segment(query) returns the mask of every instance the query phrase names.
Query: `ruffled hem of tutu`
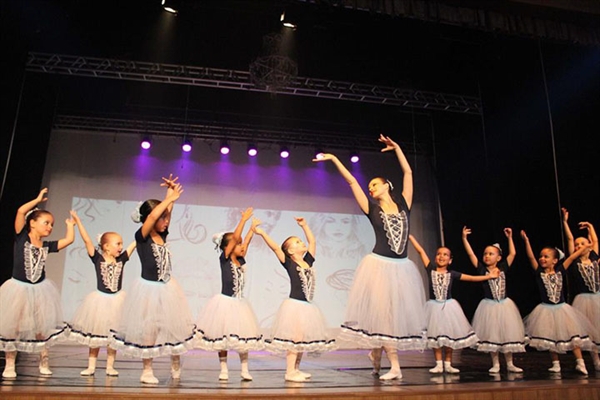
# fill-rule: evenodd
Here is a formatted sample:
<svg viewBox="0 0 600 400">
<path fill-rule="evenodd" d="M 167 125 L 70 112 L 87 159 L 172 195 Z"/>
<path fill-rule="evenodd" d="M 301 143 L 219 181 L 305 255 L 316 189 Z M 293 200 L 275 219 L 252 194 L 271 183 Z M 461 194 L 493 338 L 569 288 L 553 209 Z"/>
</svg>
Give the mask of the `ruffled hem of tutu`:
<svg viewBox="0 0 600 400">
<path fill-rule="evenodd" d="M 479 339 L 473 331 L 466 336 L 462 338 L 452 338 L 448 336 L 444 335 L 440 335 L 435 337 L 427 337 L 427 348 L 437 348 L 446 347 L 454 349 L 460 349 L 470 347 L 477 343 Z"/>
<path fill-rule="evenodd" d="M 204 337 L 200 331 L 195 335 L 193 344 L 194 348 L 210 351 L 219 351 L 232 350 L 239 353 L 253 351 L 263 350 L 265 346 L 262 335 L 251 338 L 242 338 L 238 335 L 232 334 L 216 339 Z"/>
<path fill-rule="evenodd" d="M 142 345 L 125 341 L 123 338 L 119 337 L 117 332 L 111 330 L 111 335 L 109 341 L 109 346 L 124 355 L 129 357 L 146 359 L 164 356 L 172 356 L 181 355 L 185 353 L 189 350 L 193 349 L 194 336 L 193 334 L 181 341 L 174 343 L 164 343 L 153 345 Z"/>
<path fill-rule="evenodd" d="M 521 353 L 526 352 L 526 346 L 529 341 L 526 337 L 523 342 L 499 343 L 485 342 L 487 341 L 480 341 L 471 347 L 478 351 L 483 352 L 517 353 Z"/>
<path fill-rule="evenodd" d="M 560 354 L 564 354 L 578 346 L 582 351 L 589 351 L 597 349 L 597 348 L 588 336 L 575 336 L 567 340 L 558 341 L 549 338 L 533 337 L 528 337 L 529 345 L 537 349 L 538 350 L 555 352 Z"/>
<path fill-rule="evenodd" d="M 50 335 L 45 339 L 36 339 L 32 340 L 14 339 L 0 337 L 0 351 L 11 352 L 16 351 L 30 353 L 38 353 L 58 342 L 67 341 L 68 330 L 66 324 L 64 327 L 58 328 Z"/>
<path fill-rule="evenodd" d="M 110 340 L 109 335 L 99 335 L 87 332 L 85 332 L 76 329 L 70 325 L 68 325 L 68 339 L 91 348 L 96 348 L 105 347 L 109 346 Z"/>
<path fill-rule="evenodd" d="M 421 335 L 413 335 L 398 337 L 382 334 L 374 334 L 367 331 L 353 328 L 346 325 L 342 325 L 341 328 L 340 338 L 346 341 L 352 342 L 360 348 L 369 349 L 383 347 L 393 347 L 399 350 L 425 350 L 427 345 L 427 340 L 424 333 Z"/>
<path fill-rule="evenodd" d="M 288 351 L 303 352 L 314 355 L 331 351 L 336 350 L 337 346 L 335 339 L 319 340 L 307 342 L 297 342 L 290 340 L 278 338 L 273 338 L 265 340 L 265 347 L 267 351 L 274 353 L 283 353 Z"/>
</svg>

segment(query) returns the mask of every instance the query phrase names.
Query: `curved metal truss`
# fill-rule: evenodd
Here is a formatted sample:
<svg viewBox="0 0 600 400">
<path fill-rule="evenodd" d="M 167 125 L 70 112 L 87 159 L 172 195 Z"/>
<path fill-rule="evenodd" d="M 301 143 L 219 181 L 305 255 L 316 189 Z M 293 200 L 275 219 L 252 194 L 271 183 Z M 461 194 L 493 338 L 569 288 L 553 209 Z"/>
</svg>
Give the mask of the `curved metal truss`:
<svg viewBox="0 0 600 400">
<path fill-rule="evenodd" d="M 29 52 L 26 67 L 28 71 L 89 77 L 141 81 L 260 92 L 351 101 L 430 110 L 472 114 L 481 114 L 482 110 L 481 101 L 478 97 L 390 87 L 377 85 L 301 77 L 295 77 L 287 86 L 275 88 L 258 87 L 252 80 L 251 73 L 243 71 L 157 63 L 103 58 Z"/>
</svg>

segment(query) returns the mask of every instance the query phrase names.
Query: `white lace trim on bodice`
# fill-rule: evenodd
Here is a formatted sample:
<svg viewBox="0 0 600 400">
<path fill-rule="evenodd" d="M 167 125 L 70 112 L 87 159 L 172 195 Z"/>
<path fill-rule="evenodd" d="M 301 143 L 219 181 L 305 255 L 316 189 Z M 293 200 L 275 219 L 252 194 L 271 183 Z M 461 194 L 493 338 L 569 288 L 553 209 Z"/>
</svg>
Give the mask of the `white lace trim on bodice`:
<svg viewBox="0 0 600 400">
<path fill-rule="evenodd" d="M 26 277 L 30 282 L 35 283 L 40 279 L 45 267 L 45 261 L 48 255 L 48 248 L 46 247 L 39 248 L 35 246 L 29 242 L 25 242 L 24 249 L 24 263 L 25 273 Z"/>
<path fill-rule="evenodd" d="M 232 297 L 240 298 L 243 296 L 243 292 L 245 281 L 244 266 L 237 266 L 230 262 L 231 269 L 233 281 L 233 293 Z"/>
<path fill-rule="evenodd" d="M 487 280 L 491 291 L 492 296 L 494 300 L 502 300 L 506 298 L 506 278 L 504 272 L 505 271 L 501 271 L 499 277 L 494 279 Z M 488 275 L 487 271 L 485 275 Z"/>
<path fill-rule="evenodd" d="M 587 287 L 592 293 L 596 293 L 600 291 L 600 268 L 597 260 L 593 260 L 590 264 L 584 264 L 580 261 L 578 261 L 578 270 L 582 277 L 584 282 Z"/>
<path fill-rule="evenodd" d="M 562 290 L 563 281 L 561 272 L 557 272 L 553 274 L 541 273 L 541 277 L 544 284 L 549 301 L 555 304 L 559 303 L 560 301 Z"/>
<path fill-rule="evenodd" d="M 436 301 L 442 302 L 448 299 L 448 292 L 449 286 L 451 282 L 451 275 L 449 272 L 439 273 L 435 270 L 431 272 L 431 279 L 434 296 Z"/>
<path fill-rule="evenodd" d="M 302 290 L 307 301 L 311 302 L 314 296 L 315 287 L 316 281 L 316 276 L 313 268 L 304 268 L 297 266 L 296 268 L 299 274 L 300 279 L 302 284 Z"/>
<path fill-rule="evenodd" d="M 102 281 L 106 289 L 114 293 L 119 290 L 119 282 L 123 267 L 123 262 L 118 262 L 114 263 L 100 262 L 100 272 L 102 279 Z"/>
<path fill-rule="evenodd" d="M 169 250 L 166 245 L 160 245 L 152 242 L 151 246 L 153 254 L 155 258 L 155 262 L 157 267 L 158 281 L 168 282 L 170 280 L 172 267 L 171 264 L 171 254 Z"/>
<path fill-rule="evenodd" d="M 408 216 L 404 210 L 397 214 L 387 214 L 380 210 L 380 215 L 382 219 L 384 228 L 390 249 L 395 253 L 399 255 L 404 252 L 408 239 Z"/>
</svg>

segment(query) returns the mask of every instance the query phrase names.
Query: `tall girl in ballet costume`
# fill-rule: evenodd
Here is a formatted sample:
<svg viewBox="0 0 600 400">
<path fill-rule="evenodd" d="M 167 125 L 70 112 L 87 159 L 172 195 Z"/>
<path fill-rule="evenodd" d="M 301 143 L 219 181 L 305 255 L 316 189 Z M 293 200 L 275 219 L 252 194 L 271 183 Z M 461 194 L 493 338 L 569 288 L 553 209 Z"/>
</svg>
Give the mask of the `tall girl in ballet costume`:
<svg viewBox="0 0 600 400">
<path fill-rule="evenodd" d="M 85 245 L 88 254 L 95 268 L 97 284 L 97 290 L 87 295 L 83 302 L 76 311 L 72 321 L 69 325 L 70 331 L 69 339 L 89 347 L 88 367 L 79 373 L 83 376 L 94 376 L 100 347 L 107 347 L 106 376 L 117 376 L 119 372 L 113 368 L 117 351 L 109 346 L 110 330 L 118 327 L 125 298 L 125 293 L 122 289 L 123 267 L 136 247 L 136 241 L 132 242 L 124 252 L 122 236 L 114 232 L 105 232 L 99 238 L 99 248 L 95 248 L 80 218 L 74 212 L 73 216 Z"/>
<path fill-rule="evenodd" d="M 282 243 L 281 247 L 276 244 L 264 230 L 259 227 L 254 227 L 255 233 L 263 238 L 265 242 L 285 269 L 290 279 L 290 293 L 289 298 L 285 299 L 277 312 L 271 331 L 271 337 L 266 340 L 267 350 L 275 352 L 287 351 L 285 380 L 293 382 L 303 382 L 311 378 L 311 374 L 301 371 L 299 367 L 302 358 L 303 352 L 314 353 L 320 353 L 335 349 L 335 340 L 328 337 L 325 318 L 319 308 L 312 303 L 315 288 L 316 278 L 313 266 L 316 248 L 315 237 L 303 217 L 295 217 L 296 221 L 305 233 L 308 246 L 298 237 L 294 236 L 289 237 Z"/>
<path fill-rule="evenodd" d="M 477 343 L 478 339 L 467 319 L 460 305 L 452 296 L 452 285 L 455 280 L 478 282 L 498 278 L 500 271 L 497 269 L 489 274 L 476 276 L 469 275 L 448 269 L 452 262 L 452 255 L 450 249 L 446 247 L 437 248 L 433 264 L 423 248 L 413 236 L 409 234 L 409 239 L 420 256 L 428 274 L 430 297 L 425 306 L 427 329 L 427 347 L 433 349 L 436 362 L 436 366 L 428 371 L 432 373 L 459 373 L 460 370 L 452 366 L 452 358 L 453 350 L 469 347 Z M 446 353 L 442 363 L 443 352 Z"/>
<path fill-rule="evenodd" d="M 370 201 L 356 179 L 333 154 L 323 154 L 314 159 L 315 162 L 332 161 L 348 184 L 360 208 L 368 218 L 374 229 L 376 242 L 372 253 L 364 257 L 356 271 L 354 280 L 349 294 L 345 322 L 342 326 L 342 337 L 353 342 L 359 347 L 372 349 L 369 356 L 373 364 L 375 374 L 379 374 L 382 349 L 385 349 L 391 365 L 390 371 L 380 377 L 381 381 L 402 378 L 397 350 L 425 349 L 424 331 L 426 326 L 424 315 L 425 294 L 423 282 L 417 266 L 407 258 L 409 227 L 409 219 L 413 196 L 413 179 L 412 170 L 399 145 L 387 136 L 380 135 L 379 141 L 385 145 L 381 152 L 393 151 L 396 156 L 403 174 L 402 194 L 397 198 L 393 197 L 394 187 L 390 181 L 382 177 L 376 177 L 369 182 L 368 191 L 374 202 Z"/>
<path fill-rule="evenodd" d="M 525 231 L 521 231 L 521 236 L 525 243 L 526 253 L 532 267 L 536 272 L 536 280 L 542 301 L 525 319 L 525 331 L 530 340 L 529 345 L 539 350 L 547 350 L 551 352 L 552 366 L 548 371 L 556 373 L 560 372 L 561 368 L 558 354 L 572 351 L 576 359 L 576 370 L 587 376 L 587 372 L 581 350 L 590 350 L 595 347 L 589 336 L 590 332 L 593 332 L 593 327 L 585 315 L 565 302 L 563 287 L 565 281 L 566 269 L 585 252 L 590 250 L 591 244 L 582 247 L 564 260 L 558 249 L 551 247 L 543 247 L 537 260 L 536 259 Z"/>
<path fill-rule="evenodd" d="M 588 222 L 579 222 L 579 228 L 584 231 L 587 231 L 587 235 L 574 238 L 572 233 L 568 224 L 568 211 L 563 208 L 563 221 L 564 229 L 568 242 L 568 250 L 570 254 L 584 247 L 588 246 L 574 262 L 573 275 L 576 295 L 572 303 L 573 307 L 588 317 L 594 328 L 594 332 L 591 338 L 595 346 L 590 352 L 593 362 L 596 371 L 600 371 L 600 359 L 598 352 L 600 349 L 600 270 L 598 258 L 599 246 L 598 237 L 592 224 Z"/>
<path fill-rule="evenodd" d="M 468 240 L 468 236 L 471 232 L 470 228 L 464 227 L 462 233 L 462 239 L 464 247 L 472 264 L 477 270 L 478 275 L 487 275 L 495 271 L 499 272 L 499 278 L 483 283 L 484 297 L 480 302 L 476 310 L 472 323 L 479 340 L 476 346 L 478 351 L 490 353 L 492 360 L 492 366 L 488 371 L 493 374 L 500 373 L 500 364 L 499 353 L 503 353 L 506 361 L 507 371 L 515 373 L 519 373 L 523 371 L 520 367 L 515 366 L 513 360 L 513 353 L 520 353 L 525 352 L 526 339 L 522 318 L 516 305 L 507 295 L 506 275 L 514 260 L 516 253 L 511 228 L 505 228 L 504 233 L 508 240 L 508 253 L 504 261 L 499 243 L 486 246 L 483 253 L 482 262 L 478 260 Z"/>
<path fill-rule="evenodd" d="M 49 368 L 48 347 L 65 334 L 66 326 L 63 321 L 60 295 L 54 283 L 45 277 L 45 264 L 48 253 L 57 252 L 73 243 L 75 221 L 71 218 L 66 220 L 66 236 L 58 241 L 43 241 L 53 232 L 54 216 L 48 211 L 37 209 L 37 205 L 47 200 L 48 188 L 43 188 L 36 198 L 22 205 L 17 211 L 14 225 L 16 237 L 14 246 L 12 278 L 6 281 L 0 288 L 0 350 L 5 352 L 6 362 L 2 377 L 8 379 L 17 378 L 15 364 L 17 352 L 40 353 L 39 373 L 43 375 L 53 374 Z"/>
<path fill-rule="evenodd" d="M 154 357 L 167 355 L 171 356 L 171 378 L 180 379 L 180 356 L 193 346 L 194 325 L 192 316 L 184 293 L 180 286 L 172 276 L 171 254 L 166 243 L 173 204 L 180 196 L 183 191 L 182 186 L 171 175 L 160 184 L 167 187 L 167 193 L 163 201 L 152 199 L 143 202 L 133 217 L 134 221 L 142 222 L 142 226 L 135 234 L 137 252 L 141 262 L 141 277 L 136 280 L 128 294 L 128 298 L 123 311 L 119 332 L 111 332 L 111 347 L 118 349 L 126 355 L 143 358 L 143 371 L 139 381 L 148 384 L 156 384 L 159 380 L 153 375 L 152 362 Z"/>
<path fill-rule="evenodd" d="M 252 221 L 252 228 L 248 231 L 242 243 L 242 232 L 246 223 L 252 216 L 253 209 L 249 208 L 242 212 L 241 220 L 233 232 L 222 233 L 214 235 L 213 240 L 221 253 L 219 257 L 221 273 L 221 293 L 212 297 L 202 311 L 197 321 L 196 347 L 206 350 L 218 351 L 221 369 L 218 380 L 228 380 L 227 354 L 229 350 L 238 351 L 241 365 L 241 379 L 251 382 L 252 378 L 248 369 L 248 351 L 263 349 L 264 345 L 255 313 L 250 304 L 243 296 L 246 264 L 245 256 L 253 235 L 253 229 L 261 222 L 255 217 Z"/>
</svg>

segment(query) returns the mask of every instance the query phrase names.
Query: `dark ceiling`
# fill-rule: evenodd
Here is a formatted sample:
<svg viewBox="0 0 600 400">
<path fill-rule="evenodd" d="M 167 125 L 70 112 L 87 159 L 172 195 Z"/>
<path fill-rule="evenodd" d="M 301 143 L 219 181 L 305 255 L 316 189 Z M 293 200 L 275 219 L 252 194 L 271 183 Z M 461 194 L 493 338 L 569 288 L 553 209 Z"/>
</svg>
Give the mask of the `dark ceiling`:
<svg viewBox="0 0 600 400">
<path fill-rule="evenodd" d="M 163 11 L 159 0 L 85 1 L 22 0 L 2 3 L 3 40 L 9 66 L 14 71 L 26 62 L 28 51 L 248 71 L 250 64 L 264 53 L 263 37 L 272 33 L 283 33 L 286 43 L 285 54 L 297 63 L 299 76 L 481 97 L 482 74 L 507 57 L 519 58 L 519 47 L 515 46 L 509 55 L 499 41 L 537 40 L 536 36 L 527 24 L 542 26 L 550 22 L 566 24 L 583 38 L 595 37 L 600 18 L 594 2 L 546 2 L 550 7 L 536 5 L 534 1 L 389 1 L 240 1 L 224 0 L 206 1 L 178 0 L 179 13 L 175 16 Z M 375 126 L 382 128 L 397 123 L 397 118 L 410 118 L 431 112 L 422 109 L 356 104 L 250 93 L 162 84 L 145 84 L 89 78 L 61 77 L 55 107 L 58 114 L 162 116 L 190 120 L 201 119 L 244 120 L 249 124 L 272 126 L 292 125 L 300 128 L 344 131 Z M 279 17 L 283 10 L 299 24 L 294 32 L 281 28 Z M 578 46 L 568 36 L 565 40 L 543 39 L 553 43 Z M 502 30 L 514 21 L 518 24 L 510 31 Z M 4 74 L 7 86 L 19 81 L 11 79 Z"/>
</svg>

